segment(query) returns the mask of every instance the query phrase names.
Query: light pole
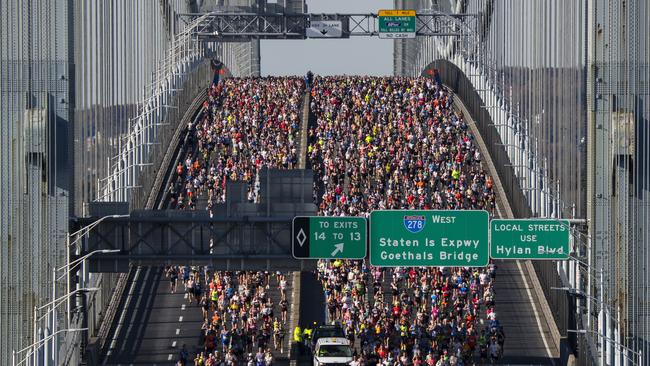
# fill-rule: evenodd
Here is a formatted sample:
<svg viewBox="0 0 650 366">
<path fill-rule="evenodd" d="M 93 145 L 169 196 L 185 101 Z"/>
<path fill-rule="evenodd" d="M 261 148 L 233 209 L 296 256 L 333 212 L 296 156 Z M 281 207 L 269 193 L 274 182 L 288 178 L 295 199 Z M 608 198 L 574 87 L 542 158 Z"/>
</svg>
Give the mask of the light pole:
<svg viewBox="0 0 650 366">
<path fill-rule="evenodd" d="M 587 288 L 590 294 L 597 281 L 598 290 L 598 298 L 585 294 L 585 298 L 588 298 L 600 306 L 597 319 L 597 325 L 599 332 L 602 332 L 603 340 L 601 344 L 600 356 L 601 358 L 600 362 L 602 366 L 606 365 L 612 356 L 613 351 L 612 343 L 607 340 L 612 337 L 606 337 L 604 332 L 612 334 L 620 334 L 621 327 L 617 317 L 613 314 L 621 315 L 619 309 L 614 308 L 605 301 L 605 290 L 604 269 L 596 269 L 589 264 L 576 257 L 571 256 L 569 258 L 585 268 L 584 270 L 588 273 L 587 278 L 588 283 Z M 592 302 L 586 301 L 588 316 L 588 329 L 593 329 L 592 320 Z"/>
<path fill-rule="evenodd" d="M 637 365 L 641 366 L 643 363 L 642 351 L 635 351 L 627 346 L 601 333 L 590 330 L 581 329 L 577 330 L 568 329 L 567 332 L 571 333 L 582 334 L 595 334 L 613 344 L 619 348 L 622 348 L 626 353 L 630 353 L 636 357 L 637 361 Z M 628 359 L 631 359 L 626 355 L 625 357 Z"/>
<path fill-rule="evenodd" d="M 91 291 L 91 289 L 78 289 L 70 292 L 69 272 L 77 265 L 93 255 L 100 253 L 104 254 L 121 252 L 119 249 L 104 249 L 102 250 L 95 250 L 69 263 L 69 255 L 68 258 L 68 263 L 60 268 L 53 268 L 52 273 L 52 298 L 56 298 L 56 283 L 64 277 L 68 277 L 67 285 L 68 295 L 65 295 L 60 298 L 40 307 L 39 310 L 48 306 L 61 299 L 67 299 L 66 319 L 68 328 L 70 327 L 71 320 L 70 307 L 70 299 L 72 294 L 79 292 L 86 292 Z M 38 319 L 38 322 L 51 313 L 52 319 L 52 332 L 55 332 L 57 327 L 56 313 L 55 309 L 62 303 L 59 303 L 52 307 L 45 315 Z M 52 337 L 52 354 L 51 358 L 56 363 L 57 357 L 57 337 Z M 63 270 L 63 274 L 57 278 L 57 272 L 61 272 Z M 100 288 L 92 288 L 93 291 L 98 291 Z M 90 225 L 96 225 L 101 219 Z M 86 231 L 92 229 L 92 227 L 86 227 Z M 36 322 L 33 327 L 36 329 Z M 34 317 L 36 320 L 36 315 Z"/>
<path fill-rule="evenodd" d="M 613 314 L 620 314 L 618 309 L 614 308 L 605 301 L 604 271 L 593 268 L 586 263 L 574 257 L 569 258 L 586 267 L 589 272 L 588 279 L 591 284 L 592 271 L 599 275 L 599 293 L 597 298 L 579 289 L 564 287 L 550 287 L 554 290 L 562 290 L 566 291 L 570 294 L 587 299 L 592 301 L 600 306 L 598 317 L 598 328 L 599 332 L 590 331 L 603 338 L 599 352 L 601 366 L 605 366 L 612 355 L 612 345 L 619 343 L 602 333 L 605 328 L 607 332 L 613 332 L 614 326 L 612 323 L 616 323 L 615 333 L 620 335 L 620 322 L 614 318 Z M 588 320 L 591 318 L 591 302 L 587 301 Z M 591 286 L 587 289 L 591 290 Z"/>
<path fill-rule="evenodd" d="M 112 249 L 96 250 L 85 255 L 79 258 L 72 262 L 70 262 L 69 253 L 69 247 L 68 250 L 68 264 L 56 270 L 59 271 L 65 270 L 64 274 L 56 280 L 60 280 L 63 276 L 67 277 L 67 292 L 70 293 L 71 291 L 70 273 L 73 267 L 75 267 L 78 263 L 82 262 L 91 256 L 98 253 L 115 253 L 121 251 L 118 249 Z M 67 304 L 67 312 L 66 310 L 67 318 L 67 326 L 70 327 L 71 320 L 70 311 L 70 300 L 68 297 Z M 93 228 L 88 228 L 89 230 Z M 96 224 L 97 222 L 93 223 Z"/>
<path fill-rule="evenodd" d="M 89 232 L 103 221 L 112 218 L 126 218 L 130 215 L 108 215 L 100 218 L 88 225 L 72 233 L 68 232 L 66 239 L 66 264 L 60 268 L 54 268 L 52 271 L 52 298 L 56 299 L 56 284 L 62 277 L 66 276 L 66 293 L 71 294 L 70 272 L 78 263 L 82 262 L 89 257 L 97 253 L 110 253 L 119 252 L 119 250 L 97 250 L 87 254 L 71 262 L 71 247 L 79 242 Z M 56 313 L 52 308 L 48 313 L 52 312 L 52 336 L 47 338 L 52 340 L 52 359 L 56 361 L 57 357 L 56 354 L 57 350 L 56 347 L 57 339 L 53 336 L 59 332 L 55 332 L 57 325 Z M 66 296 L 66 308 L 67 327 L 69 330 L 71 325 L 70 304 L 70 296 Z M 63 275 L 57 279 L 57 272 L 64 271 Z M 79 249 L 77 245 L 75 252 Z"/>
<path fill-rule="evenodd" d="M 58 307 L 64 300 L 69 298 L 79 292 L 85 292 L 98 291 L 100 288 L 81 288 L 62 296 L 46 304 L 39 307 L 34 306 L 33 318 L 34 340 L 36 340 L 37 329 L 37 325 L 42 319 L 46 317 Z M 38 311 L 40 311 L 46 308 L 48 308 L 51 306 L 53 307 L 47 311 L 47 313 L 39 318 L 37 318 Z M 37 348 L 32 349 L 32 354 L 34 361 L 34 365 L 38 364 L 37 363 Z M 54 332 L 49 338 L 54 339 Z M 52 349 L 56 348 L 56 343 L 54 343 Z M 35 346 L 36 342 L 32 345 Z"/>
<path fill-rule="evenodd" d="M 26 357 L 17 364 L 16 363 L 16 356 L 41 344 L 48 341 L 48 340 L 62 332 L 67 332 L 84 331 L 88 328 L 74 328 L 72 329 L 66 329 L 60 330 L 43 339 L 33 343 L 33 344 L 28 346 L 23 349 L 18 351 L 12 350 L 12 366 L 18 366 L 30 358 Z"/>
<path fill-rule="evenodd" d="M 90 224 L 72 233 L 68 233 L 67 238 L 66 250 L 67 258 L 66 263 L 68 264 L 60 269 L 62 269 L 71 266 L 70 257 L 70 247 L 74 245 L 86 235 L 86 234 L 103 221 L 110 218 L 122 218 L 129 217 L 129 215 L 108 215 L 102 217 Z M 68 297 L 67 304 L 67 327 L 70 328 L 70 316 L 69 312 L 70 306 L 70 301 Z M 71 285 L 70 281 L 69 270 L 65 273 L 68 274 L 67 279 L 67 293 L 71 293 Z M 85 259 L 90 255 L 88 255 L 81 258 Z M 71 237 L 76 237 L 72 242 Z M 81 261 L 78 258 L 75 262 Z"/>
</svg>

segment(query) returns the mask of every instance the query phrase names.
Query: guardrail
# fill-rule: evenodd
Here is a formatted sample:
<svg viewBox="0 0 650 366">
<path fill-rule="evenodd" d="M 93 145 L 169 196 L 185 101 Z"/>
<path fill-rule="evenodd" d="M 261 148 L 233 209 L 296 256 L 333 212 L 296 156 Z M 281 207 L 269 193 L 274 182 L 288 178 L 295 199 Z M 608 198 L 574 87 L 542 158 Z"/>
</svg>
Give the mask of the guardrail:
<svg viewBox="0 0 650 366">
<path fill-rule="evenodd" d="M 138 114 L 136 118 L 129 121 L 129 133 L 119 141 L 121 146 L 118 155 L 109 160 L 109 175 L 98 181 L 98 201 L 130 201 L 134 189 L 144 167 L 153 165 L 149 160 L 154 146 L 160 143 L 159 134 L 167 119 L 172 114 L 170 110 L 178 109 L 180 105 L 173 105 L 174 97 L 178 92 L 183 90 L 184 82 L 190 77 L 205 55 L 206 46 L 195 36 L 196 29 L 202 21 L 202 17 L 193 21 L 180 33 L 176 35 L 169 48 L 168 54 L 153 77 L 154 82 L 146 92 L 148 96 L 138 107 Z"/>
</svg>

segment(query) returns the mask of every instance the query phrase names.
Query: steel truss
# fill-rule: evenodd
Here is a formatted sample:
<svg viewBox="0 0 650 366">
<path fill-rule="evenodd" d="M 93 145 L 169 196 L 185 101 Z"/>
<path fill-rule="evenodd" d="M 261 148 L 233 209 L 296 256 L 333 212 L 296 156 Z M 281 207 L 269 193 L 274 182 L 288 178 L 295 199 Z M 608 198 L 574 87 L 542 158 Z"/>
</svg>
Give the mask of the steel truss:
<svg viewBox="0 0 650 366">
<path fill-rule="evenodd" d="M 195 34 L 203 41 L 246 41 L 250 39 L 306 39 L 306 30 L 310 25 L 310 21 L 329 20 L 340 20 L 342 24 L 342 38 L 348 38 L 352 36 L 379 36 L 378 15 L 373 13 L 361 14 L 315 14 L 305 13 L 299 14 L 267 13 L 263 14 L 248 13 L 214 12 L 207 14 L 192 13 L 188 14 L 181 14 L 181 18 L 188 23 L 196 19 L 201 18 Z M 480 14 L 455 14 L 432 11 L 416 14 L 416 36 L 428 36 L 475 37 Z"/>
<path fill-rule="evenodd" d="M 194 265 L 209 264 L 221 268 L 236 269 L 268 269 L 272 260 L 274 269 L 297 270 L 310 268 L 300 261 L 293 259 L 291 249 L 291 226 L 293 217 L 251 217 L 233 218 L 217 217 L 213 218 L 191 212 L 149 211 L 139 215 L 132 215 L 126 218 L 107 219 L 90 231 L 87 239 L 83 241 L 81 255 L 95 251 L 109 249 L 122 251 L 116 254 L 98 254 L 89 259 L 91 271 L 106 272 L 122 272 L 128 270 L 129 264 L 171 264 L 190 263 Z"/>
</svg>

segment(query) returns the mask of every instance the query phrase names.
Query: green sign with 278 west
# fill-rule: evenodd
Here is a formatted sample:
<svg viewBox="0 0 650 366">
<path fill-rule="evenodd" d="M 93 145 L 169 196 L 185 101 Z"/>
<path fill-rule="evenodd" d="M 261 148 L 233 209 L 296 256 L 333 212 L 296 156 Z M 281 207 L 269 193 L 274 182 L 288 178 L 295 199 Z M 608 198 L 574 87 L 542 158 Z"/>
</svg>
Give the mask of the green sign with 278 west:
<svg viewBox="0 0 650 366">
<path fill-rule="evenodd" d="M 370 264 L 378 266 L 485 266 L 489 263 L 489 251 L 488 234 L 489 216 L 487 211 L 481 210 L 377 210 L 370 213 Z"/>
<path fill-rule="evenodd" d="M 569 220 L 547 219 L 493 219 L 491 223 L 490 237 L 491 245 L 491 257 L 497 259 L 533 259 L 538 260 L 542 259 L 555 260 L 568 259 L 569 251 Z"/>
</svg>

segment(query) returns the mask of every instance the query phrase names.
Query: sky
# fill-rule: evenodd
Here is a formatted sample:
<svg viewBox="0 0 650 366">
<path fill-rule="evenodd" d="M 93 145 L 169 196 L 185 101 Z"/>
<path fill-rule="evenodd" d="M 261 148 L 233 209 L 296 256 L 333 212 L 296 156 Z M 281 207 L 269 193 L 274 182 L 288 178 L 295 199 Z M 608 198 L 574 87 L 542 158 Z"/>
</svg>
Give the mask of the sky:
<svg viewBox="0 0 650 366">
<path fill-rule="evenodd" d="M 261 72 L 262 76 L 271 75 L 303 75 L 309 70 L 316 74 L 323 75 L 338 75 L 343 74 L 354 75 L 391 75 L 393 71 L 393 41 L 376 37 L 357 37 L 348 39 L 318 39 L 296 40 L 261 40 Z M 375 13 L 380 9 L 393 9 L 393 0 L 307 0 L 308 12 L 313 13 Z"/>
</svg>

